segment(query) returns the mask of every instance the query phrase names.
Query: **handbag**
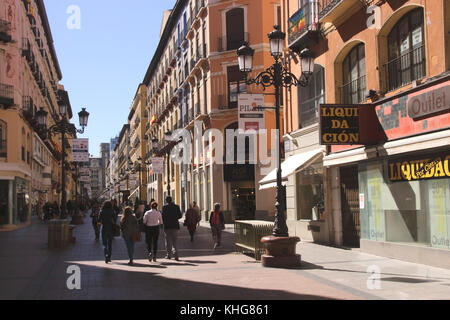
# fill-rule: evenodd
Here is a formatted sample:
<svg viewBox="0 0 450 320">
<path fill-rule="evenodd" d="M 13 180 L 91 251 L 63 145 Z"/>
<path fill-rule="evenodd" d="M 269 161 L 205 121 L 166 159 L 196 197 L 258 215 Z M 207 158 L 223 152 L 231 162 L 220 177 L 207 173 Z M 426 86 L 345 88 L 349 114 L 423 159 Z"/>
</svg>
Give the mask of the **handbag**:
<svg viewBox="0 0 450 320">
<path fill-rule="evenodd" d="M 133 233 L 131 238 L 133 242 L 140 242 L 142 239 L 142 235 L 140 231 L 135 231 L 137 232 Z"/>
</svg>

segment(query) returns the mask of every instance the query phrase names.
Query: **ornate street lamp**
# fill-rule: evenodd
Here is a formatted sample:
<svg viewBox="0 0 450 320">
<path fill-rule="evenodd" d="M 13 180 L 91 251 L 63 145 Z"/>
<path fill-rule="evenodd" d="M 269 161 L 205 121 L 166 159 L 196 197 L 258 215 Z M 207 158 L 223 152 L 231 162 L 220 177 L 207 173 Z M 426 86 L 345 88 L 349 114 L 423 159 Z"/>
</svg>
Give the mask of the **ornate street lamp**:
<svg viewBox="0 0 450 320">
<path fill-rule="evenodd" d="M 36 119 L 38 124 L 47 135 L 50 138 L 52 134 L 56 134 L 60 133 L 62 141 L 62 156 L 61 163 L 62 171 L 61 184 L 62 188 L 61 209 L 61 217 L 66 218 L 66 194 L 65 187 L 66 183 L 65 164 L 65 155 L 66 157 L 65 148 L 66 145 L 65 140 L 65 135 L 68 134 L 76 135 L 78 133 L 83 134 L 88 122 L 89 114 L 84 107 L 79 114 L 80 127 L 81 125 L 82 129 L 80 130 L 76 129 L 76 127 L 68 121 L 66 116 L 68 107 L 63 103 L 58 104 L 60 117 L 56 114 L 52 117 L 57 121 L 54 125 L 47 129 L 47 119 L 48 113 L 41 107 L 39 111 L 36 114 Z"/>
<path fill-rule="evenodd" d="M 237 51 L 240 71 L 245 74 L 245 81 L 247 85 L 262 85 L 264 90 L 269 87 L 274 87 L 275 91 L 275 111 L 276 115 L 277 145 L 277 190 L 275 207 L 276 211 L 273 233 L 273 237 L 290 239 L 289 237 L 285 214 L 285 202 L 286 197 L 285 188 L 282 183 L 280 136 L 280 96 L 282 88 L 290 88 L 293 86 L 308 86 L 310 78 L 314 69 L 314 56 L 309 49 L 303 50 L 300 55 L 302 70 L 302 75 L 300 79 L 286 69 L 281 59 L 285 46 L 285 40 L 286 34 L 281 31 L 279 26 L 275 26 L 273 31 L 268 35 L 271 53 L 275 61 L 273 65 L 264 71 L 260 73 L 253 79 L 247 77 L 253 68 L 253 59 L 254 51 L 246 42 Z M 295 244 L 300 239 L 293 237 L 291 242 Z"/>
</svg>

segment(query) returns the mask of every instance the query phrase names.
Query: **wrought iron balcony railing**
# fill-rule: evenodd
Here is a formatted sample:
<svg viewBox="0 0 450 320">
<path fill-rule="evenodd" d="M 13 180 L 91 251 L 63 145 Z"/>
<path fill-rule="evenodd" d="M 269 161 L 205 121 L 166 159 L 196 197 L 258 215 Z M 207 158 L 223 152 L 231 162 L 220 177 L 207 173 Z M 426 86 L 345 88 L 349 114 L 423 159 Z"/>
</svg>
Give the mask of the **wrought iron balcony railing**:
<svg viewBox="0 0 450 320">
<path fill-rule="evenodd" d="M 242 46 L 243 42 L 245 42 L 249 43 L 249 33 L 241 32 L 243 33 L 234 34 L 230 34 L 224 37 L 219 37 L 218 40 L 218 51 L 221 52 L 225 51 L 236 50 L 240 47 Z"/>
<path fill-rule="evenodd" d="M 392 60 L 387 63 L 387 69 L 388 87 L 389 91 L 391 91 L 401 87 L 409 84 L 415 80 L 418 80 L 426 76 L 426 63 L 425 46 L 423 45 L 418 47 L 407 52 L 399 57 Z"/>
<path fill-rule="evenodd" d="M 341 87 L 342 97 L 342 102 L 345 104 L 357 104 L 362 102 L 365 100 L 366 82 L 366 76 L 364 75 L 359 78 L 348 83 Z"/>
<path fill-rule="evenodd" d="M 307 3 L 296 12 L 289 18 L 288 37 L 289 47 L 295 48 L 299 51 L 303 50 L 306 47 L 313 41 L 317 41 L 317 37 L 319 32 L 318 18 L 319 4 L 317 1 Z"/>
</svg>

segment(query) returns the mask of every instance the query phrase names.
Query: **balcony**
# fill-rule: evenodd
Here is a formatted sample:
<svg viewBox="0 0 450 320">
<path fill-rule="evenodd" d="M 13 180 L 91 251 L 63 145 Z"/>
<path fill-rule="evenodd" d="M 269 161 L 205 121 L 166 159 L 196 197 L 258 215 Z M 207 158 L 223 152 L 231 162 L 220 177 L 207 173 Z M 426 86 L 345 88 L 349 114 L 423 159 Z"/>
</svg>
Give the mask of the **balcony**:
<svg viewBox="0 0 450 320">
<path fill-rule="evenodd" d="M 218 38 L 218 51 L 221 52 L 233 50 L 237 50 L 238 48 L 242 46 L 243 42 L 248 42 L 249 44 L 249 33 L 242 33 L 240 34 L 233 34 Z"/>
<path fill-rule="evenodd" d="M 7 108 L 13 105 L 14 105 L 14 88 L 13 86 L 0 83 L 0 105 L 2 105 Z"/>
<path fill-rule="evenodd" d="M 34 114 L 34 110 L 33 106 L 34 106 L 32 98 L 28 96 L 23 96 L 22 101 L 22 112 L 25 118 L 28 119 L 32 119 Z"/>
<path fill-rule="evenodd" d="M 11 23 L 7 21 L 3 20 L 0 20 L 0 41 L 7 43 L 12 41 L 11 32 Z"/>
<path fill-rule="evenodd" d="M 340 19 L 344 17 L 344 16 L 348 18 L 361 9 L 363 5 L 363 2 L 368 6 L 375 1 L 371 0 L 319 0 L 319 11 L 318 18 L 320 23 L 331 23 L 337 26 L 340 21 L 344 21 L 346 19 Z"/>
<path fill-rule="evenodd" d="M 31 46 L 29 40 L 26 38 L 22 38 L 22 56 L 25 57 L 28 62 L 32 61 L 31 60 Z"/>
<path fill-rule="evenodd" d="M 423 45 L 405 53 L 397 58 L 392 60 L 387 63 L 387 73 L 388 87 L 389 91 L 392 91 L 403 86 L 410 84 L 412 81 L 421 79 L 426 76 L 426 61 L 425 46 Z"/>
<path fill-rule="evenodd" d="M 361 77 L 346 84 L 340 88 L 341 92 L 342 102 L 345 104 L 357 104 L 361 103 L 365 101 L 366 81 L 366 76 L 361 76 Z"/>
<path fill-rule="evenodd" d="M 318 14 L 319 2 L 309 2 L 301 8 L 296 12 L 289 18 L 289 25 L 288 36 L 289 48 L 296 52 L 300 52 L 304 49 L 308 47 L 313 43 L 317 43 L 319 38 L 320 30 L 318 22 Z"/>
</svg>

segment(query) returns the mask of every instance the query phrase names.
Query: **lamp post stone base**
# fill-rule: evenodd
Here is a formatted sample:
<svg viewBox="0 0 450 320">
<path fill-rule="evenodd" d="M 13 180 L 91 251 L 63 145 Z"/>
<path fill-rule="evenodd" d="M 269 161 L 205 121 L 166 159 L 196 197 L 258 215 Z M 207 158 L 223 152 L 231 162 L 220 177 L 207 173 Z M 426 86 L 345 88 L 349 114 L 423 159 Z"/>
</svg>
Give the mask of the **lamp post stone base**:
<svg viewBox="0 0 450 320">
<path fill-rule="evenodd" d="M 300 238 L 296 237 L 280 237 L 268 236 L 262 238 L 261 241 L 265 246 L 266 250 L 266 254 L 261 256 L 261 262 L 264 267 L 281 268 L 294 268 L 300 266 L 301 260 L 301 256 L 296 253 L 296 244 L 300 242 Z"/>
</svg>

